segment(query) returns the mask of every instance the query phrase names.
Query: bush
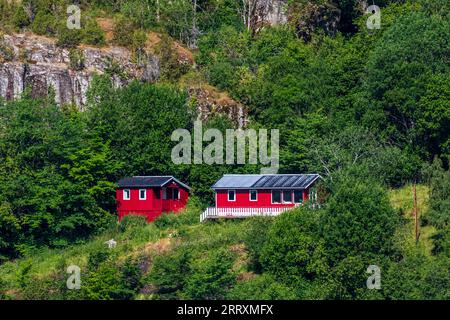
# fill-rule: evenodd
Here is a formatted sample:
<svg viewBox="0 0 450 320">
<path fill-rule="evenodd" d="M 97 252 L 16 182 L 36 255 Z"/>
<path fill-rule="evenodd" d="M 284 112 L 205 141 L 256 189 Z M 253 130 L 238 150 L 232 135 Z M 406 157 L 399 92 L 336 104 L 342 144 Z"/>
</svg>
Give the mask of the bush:
<svg viewBox="0 0 450 320">
<path fill-rule="evenodd" d="M 450 299 L 450 280 L 448 268 L 449 264 L 448 257 L 439 259 L 428 257 L 420 251 L 415 249 L 411 252 L 398 263 L 392 263 L 382 277 L 382 290 L 386 299 L 403 300 L 439 299 L 446 300 Z"/>
<path fill-rule="evenodd" d="M 170 81 L 174 81 L 179 79 L 183 75 L 187 73 L 190 67 L 189 63 L 183 63 L 179 61 L 178 51 L 174 48 L 172 39 L 167 35 L 163 34 L 159 43 L 156 49 L 156 53 L 159 55 L 161 67 L 161 74 L 162 78 Z"/>
<path fill-rule="evenodd" d="M 250 259 L 250 268 L 258 273 L 262 271 L 261 260 L 261 253 L 264 246 L 266 242 L 268 237 L 268 233 L 274 220 L 268 217 L 255 217 L 247 220 L 246 223 L 244 241 L 246 247 L 249 253 Z"/>
<path fill-rule="evenodd" d="M 169 253 L 162 255 L 156 256 L 150 273 L 146 280 L 157 287 L 157 293 L 160 298 L 167 299 L 175 298 L 179 297 L 180 291 L 184 288 L 186 280 L 187 280 L 190 274 L 190 266 L 189 262 L 191 257 L 190 251 L 182 247 L 181 247 Z"/>
<path fill-rule="evenodd" d="M 120 15 L 115 18 L 114 25 L 114 35 L 113 39 L 114 43 L 115 43 L 121 46 L 129 47 L 131 46 L 133 42 L 133 38 L 134 28 L 133 24 L 123 16 Z"/>
<path fill-rule="evenodd" d="M 30 24 L 30 20 L 22 5 L 19 5 L 16 9 L 13 16 L 13 22 L 14 26 L 20 29 L 21 29 L 29 25 Z"/>
<path fill-rule="evenodd" d="M 205 300 L 218 299 L 224 299 L 227 290 L 235 284 L 236 280 L 236 276 L 233 271 L 231 271 L 234 260 L 233 259 L 233 255 L 225 249 L 221 249 L 212 253 L 207 257 L 201 259 L 195 260 L 191 262 L 191 273 L 189 277 L 187 277 L 185 287 L 183 291 L 183 297 L 190 299 L 201 299 Z"/>
<path fill-rule="evenodd" d="M 58 24 L 57 20 L 54 15 L 40 11 L 36 14 L 36 15 L 33 22 L 31 26 L 32 31 L 37 34 L 40 35 L 48 35 L 52 36 L 56 35 L 57 31 L 57 24 Z"/>
<path fill-rule="evenodd" d="M 97 22 L 94 18 L 87 18 L 83 26 L 82 27 L 82 42 L 86 44 L 98 46 L 106 44 L 105 43 L 105 36 L 103 31 L 100 27 Z"/>
<path fill-rule="evenodd" d="M 59 27 L 58 34 L 57 45 L 61 47 L 68 48 L 72 48 L 77 46 L 81 43 L 82 37 L 82 31 L 79 29 L 70 29 L 64 24 Z"/>
<path fill-rule="evenodd" d="M 329 199 L 325 210 L 320 222 L 322 236 L 325 241 L 326 248 L 330 259 L 333 264 L 350 255 L 356 256 L 361 255 L 372 257 L 384 254 L 389 255 L 393 253 L 393 237 L 395 230 L 399 225 L 400 217 L 396 214 L 391 206 L 385 190 L 376 181 L 356 179 L 352 177 L 343 177 L 340 181 L 336 182 L 333 188 L 333 194 Z"/>
<path fill-rule="evenodd" d="M 84 67 L 85 58 L 82 50 L 74 49 L 74 48 L 69 51 L 69 58 L 70 62 L 69 65 L 70 69 L 78 71 L 83 70 L 85 66 Z"/>
<path fill-rule="evenodd" d="M 309 209 L 305 207 L 300 208 L 289 212 L 284 213 L 278 217 L 270 229 L 267 236 L 267 240 L 262 249 L 260 260 L 264 270 L 269 272 L 274 275 L 277 279 L 290 284 L 294 282 L 300 281 L 304 278 L 310 279 L 317 274 L 324 273 L 327 268 L 326 261 L 324 255 L 324 245 L 319 236 L 319 222 L 321 211 Z"/>
<path fill-rule="evenodd" d="M 7 61 L 12 61 L 14 58 L 14 52 L 12 48 L 0 41 L 0 63 Z M 0 35 L 1 37 L 1 33 Z"/>
<path fill-rule="evenodd" d="M 121 221 L 119 227 L 119 231 L 122 232 L 126 232 L 133 229 L 146 227 L 145 226 L 147 225 L 146 218 L 142 216 L 130 215 L 126 215 Z"/>
</svg>

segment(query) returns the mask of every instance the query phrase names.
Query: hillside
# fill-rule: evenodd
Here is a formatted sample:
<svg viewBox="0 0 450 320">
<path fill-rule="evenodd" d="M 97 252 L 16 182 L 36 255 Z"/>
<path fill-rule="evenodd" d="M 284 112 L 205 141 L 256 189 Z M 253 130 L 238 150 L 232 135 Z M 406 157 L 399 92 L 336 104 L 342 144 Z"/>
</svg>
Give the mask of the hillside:
<svg viewBox="0 0 450 320">
<path fill-rule="evenodd" d="M 111 225 L 109 230 L 82 244 L 75 244 L 65 249 L 38 249 L 31 251 L 26 257 L 3 264 L 0 268 L 0 275 L 4 297 L 11 299 L 69 299 L 79 297 L 76 293 L 72 294 L 58 288 L 64 280 L 70 276 L 64 270 L 70 265 L 78 265 L 82 271 L 82 287 L 86 281 L 92 286 L 92 279 L 98 275 L 86 271 L 93 266 L 88 261 L 93 255 L 104 252 L 111 256 L 107 266 L 113 268 L 122 268 L 127 261 L 134 261 L 140 271 L 139 276 L 141 283 L 129 298 L 135 299 L 170 298 L 165 292 L 167 284 L 176 281 L 177 274 L 172 261 L 164 260 L 164 256 L 174 260 L 180 248 L 187 247 L 195 263 L 201 262 L 213 252 L 222 250 L 233 255 L 228 265 L 225 261 L 222 262 L 228 266 L 230 274 L 235 278 L 237 288 L 243 287 L 251 281 L 258 282 L 260 278 L 267 282 L 267 273 L 255 272 L 248 244 L 249 229 L 258 225 L 258 219 L 198 223 L 199 208 L 191 203 L 188 209 L 177 215 L 164 216 L 153 223 L 144 226 L 137 220 L 128 225 Z M 389 194 L 393 207 L 404 214 L 407 221 L 404 227 L 397 230 L 402 241 L 401 247 L 406 250 L 414 245 L 414 228 L 411 217 L 411 212 L 413 195 L 411 185 L 400 189 L 392 190 Z M 284 292 L 283 285 L 277 284 L 275 292 L 270 293 L 270 282 L 266 286 L 254 288 L 258 291 L 252 293 L 253 299 L 265 299 L 296 298 Z M 113 298 L 114 287 L 120 283 L 118 279 L 94 278 L 95 283 L 89 294 L 93 295 L 96 290 L 106 290 L 100 298 Z M 430 249 L 432 245 L 430 237 L 434 232 L 431 226 L 422 229 L 419 245 L 428 257 L 431 257 Z M 418 210 L 423 214 L 428 210 L 428 187 L 418 185 Z M 114 238 L 117 242 L 117 247 L 109 250 L 104 242 Z M 270 218 L 262 218 L 267 220 L 262 222 L 266 229 L 270 229 Z M 230 297 L 236 294 L 230 285 Z M 148 277 L 152 272 L 160 277 Z M 164 274 L 170 270 L 175 274 Z M 178 266 L 187 268 L 187 264 Z M 160 270 L 156 268 L 169 268 Z"/>
<path fill-rule="evenodd" d="M 450 19 L 447 0 L 384 0 L 372 5 L 365 0 L 131 0 L 86 0 L 73 7 L 69 0 L 0 0 L 0 299 L 324 299 L 401 299 L 450 299 L 450 215 Z M 219 193 L 236 212 L 268 213 L 301 202 L 305 205 L 272 219 L 226 220 L 199 224 L 201 210 L 219 203 L 211 186 L 225 175 L 240 175 Z M 68 290 L 66 268 L 70 263 L 81 267 L 82 289 Z M 412 204 L 412 183 L 418 184 L 418 240 L 416 244 Z M 157 220 L 147 226 L 138 217 L 128 217 L 118 226 L 117 211 L 122 214 L 139 212 Z M 161 215 L 162 211 L 184 208 L 187 197 L 190 205 L 181 215 Z M 277 174 L 251 183 L 256 174 L 269 171 Z M 113 238 L 119 243 L 109 251 L 104 242 Z M 376 282 L 381 269 L 382 287 Z M 318 180 L 298 180 L 298 175 Z M 368 269 L 374 276 L 368 284 Z M 130 184 L 120 185 L 131 176 Z"/>
</svg>

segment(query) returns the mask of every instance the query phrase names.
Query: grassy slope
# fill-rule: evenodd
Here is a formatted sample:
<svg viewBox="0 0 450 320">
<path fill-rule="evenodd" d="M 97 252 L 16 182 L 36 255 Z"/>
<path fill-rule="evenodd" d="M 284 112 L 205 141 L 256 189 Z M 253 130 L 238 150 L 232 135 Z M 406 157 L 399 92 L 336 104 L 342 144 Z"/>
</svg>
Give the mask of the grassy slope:
<svg viewBox="0 0 450 320">
<path fill-rule="evenodd" d="M 412 244 L 414 241 L 415 235 L 413 211 L 413 185 L 408 185 L 400 189 L 390 190 L 389 194 L 392 206 L 396 209 L 401 211 L 408 221 L 409 222 L 406 229 L 404 230 L 406 238 Z M 435 231 L 435 228 L 431 226 L 424 226 L 419 228 L 419 241 L 418 245 L 428 254 L 430 254 L 433 247 L 432 242 L 430 238 Z M 417 185 L 417 204 L 419 217 L 423 217 L 426 213 L 428 209 L 429 194 L 427 186 L 421 185 Z"/>
<path fill-rule="evenodd" d="M 182 219 L 178 218 L 170 223 L 168 227 L 158 227 L 153 223 L 141 228 L 136 228 L 124 233 L 117 230 L 111 230 L 83 244 L 75 245 L 66 249 L 43 249 L 29 256 L 3 264 L 0 268 L 0 279 L 6 282 L 9 295 L 18 298 L 18 271 L 31 263 L 30 275 L 38 277 L 44 277 L 56 269 L 59 263 L 64 262 L 65 265 L 75 264 L 83 268 L 86 264 L 88 254 L 98 248 L 107 246 L 103 243 L 113 237 L 117 242 L 116 250 L 121 260 L 129 256 L 145 255 L 151 263 L 155 255 L 161 254 L 170 250 L 172 246 L 185 242 L 194 247 L 199 256 L 206 254 L 210 249 L 224 247 L 236 253 L 236 259 L 234 269 L 241 274 L 241 278 L 252 276 L 247 269 L 247 253 L 242 243 L 245 226 L 245 220 L 232 220 L 200 224 L 198 222 L 199 208 L 189 208 Z M 392 205 L 403 212 L 410 222 L 404 230 L 399 231 L 409 244 L 414 242 L 414 228 L 412 216 L 412 186 L 407 186 L 401 189 L 393 190 L 389 192 Z M 418 185 L 417 190 L 419 214 L 423 214 L 426 210 L 428 205 L 428 188 Z M 434 231 L 430 227 L 422 227 L 419 244 L 428 254 L 432 247 L 429 237 Z M 139 298 L 146 298 L 142 294 Z"/>
</svg>

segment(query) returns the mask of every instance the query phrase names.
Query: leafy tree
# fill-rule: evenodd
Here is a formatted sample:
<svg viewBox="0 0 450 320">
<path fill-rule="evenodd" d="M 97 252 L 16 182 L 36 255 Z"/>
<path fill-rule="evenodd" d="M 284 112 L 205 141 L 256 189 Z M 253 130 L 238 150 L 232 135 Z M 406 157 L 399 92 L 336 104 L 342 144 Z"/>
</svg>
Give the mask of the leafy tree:
<svg viewBox="0 0 450 320">
<path fill-rule="evenodd" d="M 191 271 L 191 267 L 189 262 L 191 258 L 189 251 L 181 248 L 165 255 L 160 255 L 155 258 L 151 272 L 149 275 L 147 280 L 151 283 L 157 286 L 159 297 L 164 298 L 174 298 L 179 297 L 180 293 L 184 288 Z"/>
<path fill-rule="evenodd" d="M 17 218 L 13 213 L 10 207 L 7 203 L 0 204 L 0 261 L 6 259 L 10 256 L 12 256 L 15 250 L 14 246 L 17 242 L 20 237 L 20 224 Z"/>
<path fill-rule="evenodd" d="M 21 29 L 29 25 L 30 24 L 30 20 L 23 6 L 22 5 L 18 5 L 15 10 L 13 17 L 13 22 L 14 26 L 20 29 Z"/>
<path fill-rule="evenodd" d="M 187 98 L 185 93 L 171 86 L 144 84 L 133 82 L 126 88 L 112 92 L 109 79 L 104 82 L 98 82 L 99 86 L 93 85 L 90 95 L 94 92 L 97 97 L 87 112 L 92 133 L 97 135 L 104 141 L 110 141 L 110 147 L 115 159 L 125 164 L 123 170 L 116 172 L 117 176 L 137 174 L 141 175 L 150 174 L 166 174 L 170 172 L 177 172 L 171 158 L 171 149 L 174 144 L 170 139 L 174 130 L 188 127 L 190 117 L 186 106 Z"/>
<path fill-rule="evenodd" d="M 297 298 L 293 289 L 283 284 L 278 282 L 271 276 L 267 274 L 263 274 L 263 275 L 250 278 L 250 279 L 239 282 L 227 293 L 227 299 L 236 300 L 293 300 Z"/>
<path fill-rule="evenodd" d="M 430 99 L 440 108 L 448 104 L 445 91 L 437 96 L 435 87 L 446 78 L 445 74 L 449 71 L 445 62 L 448 50 L 449 26 L 447 20 L 435 15 L 429 16 L 423 13 L 412 13 L 399 18 L 393 26 L 386 31 L 377 43 L 367 63 L 366 90 L 370 104 L 370 108 L 367 114 L 367 121 L 377 121 L 378 128 L 388 137 L 400 143 L 407 148 L 418 146 L 420 150 L 412 150 L 426 155 L 446 143 L 447 137 L 441 135 L 439 127 L 432 124 L 428 120 L 435 119 L 441 122 L 448 122 L 447 114 L 435 115 L 434 112 L 439 113 L 439 108 L 433 110 L 431 116 L 429 107 L 425 107 Z M 419 141 L 429 141 L 430 136 L 435 144 L 423 145 Z M 380 117 L 375 117 L 373 113 L 378 113 Z"/>
<path fill-rule="evenodd" d="M 81 117 L 77 114 L 66 114 L 49 99 L 41 100 L 25 96 L 21 100 L 12 102 L 1 107 L 1 133 L 2 139 L 0 144 L 1 172 L 6 173 L 0 177 L 1 203 L 7 204 L 20 227 L 21 238 L 29 245 L 40 244 L 65 245 L 70 241 L 76 241 L 88 236 L 95 231 L 100 231 L 111 215 L 105 210 L 110 210 L 114 204 L 113 196 L 114 184 L 110 182 L 119 165 L 110 156 L 108 146 L 95 140 L 89 140 Z"/>
<path fill-rule="evenodd" d="M 319 222 L 321 211 L 315 211 L 303 207 L 292 211 L 284 213 L 276 220 L 269 230 L 266 241 L 262 249 L 260 256 L 260 260 L 264 270 L 272 274 L 278 279 L 287 284 L 297 284 L 305 278 L 310 279 L 325 272 L 328 268 L 326 258 L 324 255 L 324 243 L 319 237 Z"/>
<path fill-rule="evenodd" d="M 227 250 L 219 250 L 212 253 L 207 257 L 192 261 L 190 265 L 191 267 L 191 275 L 186 279 L 186 283 L 183 292 L 183 296 L 187 298 L 208 300 L 213 299 L 223 299 L 229 287 L 230 287 L 236 282 L 236 277 L 231 268 L 233 264 L 233 257 Z"/>
<path fill-rule="evenodd" d="M 392 244 L 394 232 L 399 223 L 399 218 L 391 207 L 385 191 L 375 180 L 362 180 L 349 177 L 345 177 L 336 183 L 332 191 L 332 195 L 327 201 L 327 205 L 320 221 L 320 231 L 325 243 L 328 259 L 334 264 L 350 255 L 362 255 L 370 259 L 380 255 L 392 255 Z"/>
<path fill-rule="evenodd" d="M 396 300 L 400 300 L 441 299 L 445 300 L 449 298 L 450 292 L 450 282 L 448 272 L 448 259 L 435 259 L 428 256 L 416 249 L 411 252 L 398 263 L 392 263 L 386 273 L 383 273 L 382 288 L 383 293 L 386 298 Z"/>
<path fill-rule="evenodd" d="M 434 245 L 433 251 L 435 254 L 443 252 L 446 256 L 450 257 L 450 238 L 449 234 L 450 224 L 450 172 L 442 168 L 442 161 L 436 157 L 431 165 L 425 168 L 424 172 L 427 178 L 430 191 L 430 201 L 429 210 L 423 219 L 437 228 L 437 232 L 433 235 Z"/>
<path fill-rule="evenodd" d="M 265 217 L 260 218 L 256 217 L 252 218 L 247 222 L 248 226 L 246 229 L 246 234 L 244 240 L 244 242 L 249 253 L 251 260 L 251 268 L 257 272 L 262 272 L 261 257 L 262 251 L 267 240 L 269 230 L 273 222 L 269 218 Z"/>
</svg>

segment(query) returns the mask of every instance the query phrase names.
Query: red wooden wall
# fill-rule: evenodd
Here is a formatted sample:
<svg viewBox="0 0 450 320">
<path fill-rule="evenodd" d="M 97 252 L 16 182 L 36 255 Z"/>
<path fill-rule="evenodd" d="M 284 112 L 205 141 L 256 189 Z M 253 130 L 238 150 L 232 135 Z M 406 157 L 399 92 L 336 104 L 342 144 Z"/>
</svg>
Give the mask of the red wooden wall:
<svg viewBox="0 0 450 320">
<path fill-rule="evenodd" d="M 179 199 L 170 199 L 162 200 L 162 188 L 146 188 L 146 200 L 139 200 L 139 190 L 145 188 L 120 188 L 116 190 L 116 200 L 118 216 L 120 221 L 125 216 L 131 214 L 145 216 L 149 222 L 155 219 L 164 212 L 177 212 L 185 208 L 189 197 L 188 190 L 174 183 L 165 187 L 169 194 L 171 188 L 179 188 Z M 123 189 L 130 189 L 130 200 L 123 200 Z"/>
<path fill-rule="evenodd" d="M 236 198 L 235 201 L 228 201 L 228 190 L 216 190 L 216 208 L 252 208 L 275 207 L 290 207 L 294 206 L 294 203 L 282 203 L 272 204 L 271 190 L 258 190 L 257 201 L 250 201 L 249 190 L 235 190 L 236 194 Z M 307 201 L 309 194 L 309 190 L 307 189 L 303 191 L 303 201 Z"/>
</svg>

